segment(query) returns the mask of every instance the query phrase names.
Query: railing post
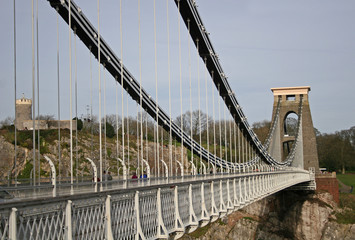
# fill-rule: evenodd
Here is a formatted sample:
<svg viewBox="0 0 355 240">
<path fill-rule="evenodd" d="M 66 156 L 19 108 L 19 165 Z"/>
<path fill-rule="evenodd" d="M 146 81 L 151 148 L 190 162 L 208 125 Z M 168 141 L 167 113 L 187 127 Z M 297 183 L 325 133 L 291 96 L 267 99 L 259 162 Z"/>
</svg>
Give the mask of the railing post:
<svg viewBox="0 0 355 240">
<path fill-rule="evenodd" d="M 189 221 L 191 225 L 195 225 L 197 222 L 197 217 L 195 215 L 193 207 L 192 192 L 192 184 L 189 184 L 189 212 L 190 212 Z"/>
<path fill-rule="evenodd" d="M 65 214 L 65 239 L 68 240 L 72 240 L 72 213 L 71 209 L 72 205 L 72 201 L 70 200 L 68 200 L 66 205 Z"/>
<path fill-rule="evenodd" d="M 204 182 L 202 182 L 201 185 L 201 217 L 202 223 L 200 227 L 202 227 L 208 224 L 210 220 L 210 217 L 208 212 L 206 208 L 205 202 L 204 187 Z"/>
<path fill-rule="evenodd" d="M 157 232 L 157 238 L 160 239 L 164 239 L 168 238 L 168 235 L 167 230 L 164 224 L 162 216 L 162 212 L 161 197 L 161 188 L 158 188 L 157 193 L 157 213 L 158 217 L 157 222 L 158 227 Z"/>
<path fill-rule="evenodd" d="M 17 238 L 17 224 L 16 215 L 17 210 L 16 208 L 12 208 L 11 211 L 9 218 L 9 239 L 12 240 L 16 240 Z"/>
<path fill-rule="evenodd" d="M 175 222 L 174 227 L 175 225 L 175 230 L 177 238 L 182 237 L 184 233 L 185 230 L 184 225 L 181 219 L 179 211 L 178 196 L 178 186 L 175 186 L 174 193 L 174 202 L 175 218 Z"/>
<path fill-rule="evenodd" d="M 113 240 L 112 230 L 111 223 L 111 196 L 109 195 L 107 195 L 105 208 L 106 212 L 105 210 L 106 230 L 106 239 L 109 240 Z"/>
<path fill-rule="evenodd" d="M 223 195 L 222 180 L 220 180 L 219 188 L 220 192 L 220 203 L 219 210 L 221 214 L 221 217 L 225 216 L 225 215 L 227 212 L 226 206 L 223 199 Z"/>
<path fill-rule="evenodd" d="M 234 178 L 233 181 L 233 187 L 234 191 L 233 192 L 234 196 L 234 200 L 233 203 L 235 208 L 238 208 L 240 204 L 239 205 L 239 200 L 237 196 L 236 187 L 236 178 Z"/>
<path fill-rule="evenodd" d="M 212 215 L 211 222 L 213 222 L 218 219 L 219 213 L 219 211 L 217 207 L 216 206 L 214 195 L 215 195 L 214 192 L 214 181 L 211 181 L 211 196 L 210 194 L 211 198 L 211 215 L 210 213 L 211 217 Z"/>
<path fill-rule="evenodd" d="M 136 218 L 136 222 L 137 232 L 135 238 L 136 240 L 145 239 L 146 239 L 144 235 L 141 227 L 140 218 L 139 201 L 139 191 L 136 191 L 135 196 L 135 206 Z"/>
<path fill-rule="evenodd" d="M 230 184 L 230 180 L 228 178 L 227 181 L 227 185 L 226 183 L 227 191 L 227 209 L 228 213 L 231 213 L 234 209 L 234 205 L 231 200 L 231 196 L 229 184 Z"/>
<path fill-rule="evenodd" d="M 238 180 L 239 190 L 239 197 L 240 195 L 239 200 L 240 205 L 241 207 L 244 203 L 244 199 L 242 191 L 242 187 L 241 180 L 242 182 L 242 178 L 241 176 Z"/>
</svg>

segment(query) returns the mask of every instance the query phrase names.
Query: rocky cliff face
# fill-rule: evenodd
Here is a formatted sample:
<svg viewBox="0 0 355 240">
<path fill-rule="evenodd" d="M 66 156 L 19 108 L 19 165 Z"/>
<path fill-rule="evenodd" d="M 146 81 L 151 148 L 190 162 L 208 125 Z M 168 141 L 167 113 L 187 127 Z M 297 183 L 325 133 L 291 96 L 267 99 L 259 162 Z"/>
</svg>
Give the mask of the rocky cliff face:
<svg viewBox="0 0 355 240">
<path fill-rule="evenodd" d="M 203 229 L 191 234 L 183 236 L 183 239 L 201 239 L 205 240 L 230 239 L 253 239 L 264 240 L 268 239 L 281 240 L 289 239 L 312 240 L 355 239 L 355 224 L 338 224 L 335 220 L 335 213 L 340 210 L 336 205 L 329 193 L 322 193 L 312 194 L 304 192 L 297 192 L 285 191 L 259 201 L 231 214 L 220 220 L 207 226 Z"/>
</svg>

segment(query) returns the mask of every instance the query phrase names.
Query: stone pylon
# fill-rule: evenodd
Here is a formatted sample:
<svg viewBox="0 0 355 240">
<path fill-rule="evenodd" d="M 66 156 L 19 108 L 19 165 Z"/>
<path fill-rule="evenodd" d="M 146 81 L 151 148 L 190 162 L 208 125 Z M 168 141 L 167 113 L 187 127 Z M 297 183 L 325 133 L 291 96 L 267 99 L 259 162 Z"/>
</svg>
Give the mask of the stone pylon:
<svg viewBox="0 0 355 240">
<path fill-rule="evenodd" d="M 286 120 L 289 115 L 299 117 L 299 110 L 301 94 L 303 103 L 302 113 L 300 125 L 301 130 L 298 136 L 299 145 L 297 146 L 295 154 L 295 159 L 292 164 L 292 166 L 301 167 L 307 170 L 311 167 L 314 167 L 317 173 L 319 169 L 319 165 L 316 142 L 316 138 L 310 110 L 308 93 L 311 89 L 308 85 L 303 87 L 294 87 L 272 88 L 271 90 L 274 96 L 273 113 L 272 115 L 274 120 L 277 109 L 279 98 L 281 102 L 280 103 L 279 116 L 276 123 L 276 128 L 269 147 L 269 152 L 276 160 L 281 161 L 285 160 L 292 145 L 296 137 L 295 133 L 289 133 Z"/>
</svg>

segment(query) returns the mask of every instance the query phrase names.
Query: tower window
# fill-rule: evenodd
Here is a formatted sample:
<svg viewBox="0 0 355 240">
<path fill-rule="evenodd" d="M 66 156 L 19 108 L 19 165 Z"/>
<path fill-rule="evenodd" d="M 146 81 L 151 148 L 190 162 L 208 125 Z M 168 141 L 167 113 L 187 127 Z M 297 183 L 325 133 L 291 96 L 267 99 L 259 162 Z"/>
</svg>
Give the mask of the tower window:
<svg viewBox="0 0 355 240">
<path fill-rule="evenodd" d="M 295 95 L 286 95 L 286 100 L 289 101 L 295 101 L 296 99 Z"/>
</svg>

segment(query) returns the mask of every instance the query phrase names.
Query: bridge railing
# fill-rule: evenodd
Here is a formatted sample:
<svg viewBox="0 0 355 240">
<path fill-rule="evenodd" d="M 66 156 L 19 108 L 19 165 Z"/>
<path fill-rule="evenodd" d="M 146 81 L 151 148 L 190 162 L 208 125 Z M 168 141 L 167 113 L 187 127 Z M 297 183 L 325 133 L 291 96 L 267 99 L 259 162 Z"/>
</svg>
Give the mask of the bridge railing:
<svg viewBox="0 0 355 240">
<path fill-rule="evenodd" d="M 212 179 L 203 177 L 197 180 L 185 181 L 155 185 L 141 186 L 137 183 L 150 180 L 136 180 L 137 187 L 122 190 L 108 190 L 101 192 L 86 193 L 78 195 L 66 196 L 54 198 L 41 198 L 0 204 L 0 239 L 40 239 L 44 238 L 53 239 L 131 239 L 137 237 L 143 239 L 151 239 L 172 237 L 177 238 L 186 232 L 190 232 L 240 208 L 271 194 L 299 183 L 311 181 L 310 172 L 302 170 L 289 169 L 273 171 L 253 172 L 242 174 L 231 174 L 218 176 Z"/>
</svg>

